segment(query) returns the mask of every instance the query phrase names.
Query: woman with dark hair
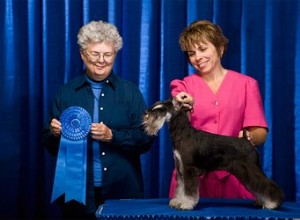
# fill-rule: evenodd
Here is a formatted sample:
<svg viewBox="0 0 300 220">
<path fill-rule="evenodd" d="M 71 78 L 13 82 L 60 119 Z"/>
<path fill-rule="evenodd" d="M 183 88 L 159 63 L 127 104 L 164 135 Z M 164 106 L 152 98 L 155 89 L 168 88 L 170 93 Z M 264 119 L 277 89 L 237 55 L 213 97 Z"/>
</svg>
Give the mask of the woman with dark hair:
<svg viewBox="0 0 300 220">
<path fill-rule="evenodd" d="M 171 82 L 171 95 L 178 101 L 184 104 L 186 108 L 192 109 L 189 114 L 192 126 L 197 129 L 217 134 L 235 137 L 242 137 L 243 128 L 247 130 L 247 137 L 254 147 L 258 146 L 264 143 L 266 139 L 268 128 L 265 116 L 260 92 L 258 82 L 251 77 L 226 68 L 222 66 L 221 61 L 227 48 L 228 40 L 224 35 L 220 27 L 212 22 L 204 20 L 197 20 L 183 30 L 180 36 L 179 44 L 182 50 L 185 54 L 190 64 L 195 68 L 197 72 L 184 78 L 183 80 L 176 79 Z M 217 170 L 199 177 L 200 185 L 199 192 L 201 197 L 230 198 L 234 198 L 255 199 L 254 195 L 250 192 L 239 182 L 235 176 L 223 170 Z M 170 197 L 174 198 L 174 191 L 176 187 L 176 173 L 174 169 L 170 190 Z"/>
</svg>

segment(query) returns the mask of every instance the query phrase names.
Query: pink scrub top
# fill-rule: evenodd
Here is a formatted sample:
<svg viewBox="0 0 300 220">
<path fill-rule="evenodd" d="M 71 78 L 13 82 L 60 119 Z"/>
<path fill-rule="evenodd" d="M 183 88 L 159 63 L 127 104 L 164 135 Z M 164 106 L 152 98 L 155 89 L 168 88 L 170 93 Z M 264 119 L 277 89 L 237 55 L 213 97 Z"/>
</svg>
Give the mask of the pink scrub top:
<svg viewBox="0 0 300 220">
<path fill-rule="evenodd" d="M 263 127 L 267 128 L 267 123 L 265 118 L 263 106 L 258 84 L 256 80 L 250 77 L 231 70 L 228 70 L 218 91 L 215 95 L 198 73 L 186 77 L 182 80 L 173 80 L 171 83 L 171 94 L 174 98 L 179 92 L 184 91 L 194 97 L 194 105 L 191 114 L 191 123 L 194 128 L 212 133 L 229 136 L 238 137 L 239 131 L 246 127 L 253 126 Z M 255 199 L 255 196 L 242 185 L 236 177 L 226 171 L 221 170 L 214 171 L 199 177 L 200 182 L 199 193 L 201 197 L 208 198 L 232 198 Z M 174 196 L 177 183 L 176 180 L 176 172 L 174 169 L 169 194 L 172 199 Z"/>
</svg>

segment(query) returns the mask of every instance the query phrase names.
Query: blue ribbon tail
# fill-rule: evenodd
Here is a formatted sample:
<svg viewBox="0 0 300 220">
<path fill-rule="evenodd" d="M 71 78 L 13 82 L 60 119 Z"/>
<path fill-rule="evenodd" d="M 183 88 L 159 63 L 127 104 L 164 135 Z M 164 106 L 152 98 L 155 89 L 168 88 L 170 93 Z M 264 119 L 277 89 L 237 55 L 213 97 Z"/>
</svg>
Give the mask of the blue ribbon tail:
<svg viewBox="0 0 300 220">
<path fill-rule="evenodd" d="M 69 145 L 73 146 L 72 147 L 68 147 L 67 150 L 67 165 L 68 163 L 66 177 L 67 178 L 66 185 L 67 186 L 66 193 L 65 202 L 67 202 L 73 199 L 84 204 L 85 206 L 86 202 L 86 176 L 87 148 L 86 150 L 87 142 L 85 137 L 84 139 L 77 141 L 68 140 L 73 143 Z"/>
<path fill-rule="evenodd" d="M 53 187 L 51 202 L 55 201 L 57 198 L 64 194 L 66 187 L 65 183 L 66 169 L 66 161 L 67 145 L 62 142 L 61 141 L 59 148 L 59 150 L 56 165 L 55 173 L 55 177 Z"/>
<path fill-rule="evenodd" d="M 76 141 L 65 138 L 62 135 L 61 139 L 56 167 L 54 184 L 53 189 L 51 202 L 55 201 L 59 197 L 65 193 L 65 202 L 72 200 L 74 200 L 84 204 L 86 204 L 86 178 L 87 146 L 87 142 L 86 138 Z"/>
</svg>

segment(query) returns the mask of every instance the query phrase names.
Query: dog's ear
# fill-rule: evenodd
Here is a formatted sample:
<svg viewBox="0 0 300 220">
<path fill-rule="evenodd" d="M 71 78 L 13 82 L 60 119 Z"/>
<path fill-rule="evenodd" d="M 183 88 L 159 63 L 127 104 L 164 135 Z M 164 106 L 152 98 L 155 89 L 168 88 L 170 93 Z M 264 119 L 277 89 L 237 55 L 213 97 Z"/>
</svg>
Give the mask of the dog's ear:
<svg viewBox="0 0 300 220">
<path fill-rule="evenodd" d="M 172 99 L 172 103 L 173 105 L 175 110 L 178 111 L 182 108 L 182 103 L 177 102 L 175 99 L 175 98 Z"/>
</svg>

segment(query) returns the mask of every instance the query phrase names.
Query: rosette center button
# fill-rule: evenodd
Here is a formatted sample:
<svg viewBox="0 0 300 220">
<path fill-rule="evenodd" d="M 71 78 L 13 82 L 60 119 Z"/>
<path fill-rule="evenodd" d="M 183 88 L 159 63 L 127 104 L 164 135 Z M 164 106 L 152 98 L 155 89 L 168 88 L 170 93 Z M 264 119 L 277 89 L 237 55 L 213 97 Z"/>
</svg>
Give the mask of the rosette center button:
<svg viewBox="0 0 300 220">
<path fill-rule="evenodd" d="M 81 124 L 79 119 L 73 119 L 71 122 L 71 126 L 74 128 L 78 128 L 80 125 Z"/>
</svg>

